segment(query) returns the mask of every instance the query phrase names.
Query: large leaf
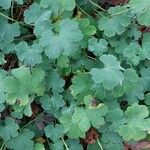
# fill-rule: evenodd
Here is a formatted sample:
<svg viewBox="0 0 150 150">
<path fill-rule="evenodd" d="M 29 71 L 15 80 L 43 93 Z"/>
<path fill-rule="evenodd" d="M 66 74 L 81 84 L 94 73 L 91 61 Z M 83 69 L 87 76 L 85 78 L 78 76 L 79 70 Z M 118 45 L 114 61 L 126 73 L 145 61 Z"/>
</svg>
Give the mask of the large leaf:
<svg viewBox="0 0 150 150">
<path fill-rule="evenodd" d="M 45 73 L 44 72 L 44 71 L 36 69 L 33 69 L 32 73 L 29 72 L 31 71 L 27 68 L 23 66 L 22 67 L 15 69 L 12 70 L 11 75 L 12 76 L 7 77 L 4 81 L 3 85 L 6 93 L 6 99 L 9 104 L 13 104 L 18 100 L 20 101 L 20 105 L 25 105 L 28 103 L 29 99 L 29 95 L 31 94 L 35 94 L 42 95 L 44 91 L 43 83 L 42 82 L 44 78 Z"/>
<path fill-rule="evenodd" d="M 134 104 L 133 105 L 128 107 L 125 113 L 128 118 L 128 120 L 124 125 L 120 126 L 119 133 L 125 140 L 130 141 L 128 140 L 133 140 L 137 141 L 142 139 L 146 137 L 146 132 L 149 132 L 150 130 L 150 125 L 149 127 L 150 121 L 150 119 L 147 119 L 145 118 L 149 116 L 149 112 L 147 107 L 143 105 L 139 105 L 136 103 Z"/>
<path fill-rule="evenodd" d="M 115 35 L 116 34 L 120 35 L 125 31 L 126 27 L 130 24 L 131 20 L 127 13 L 128 11 L 129 10 L 125 7 L 117 6 L 118 7 L 113 7 L 109 8 L 108 13 L 109 11 L 110 17 L 103 17 L 99 20 L 98 25 L 99 30 L 104 31 L 104 35 L 109 36 L 107 37 L 111 37 Z M 118 14 L 120 13 L 118 12 L 124 12 L 122 13 Z"/>
<path fill-rule="evenodd" d="M 45 54 L 51 59 L 55 59 L 59 57 L 61 54 L 69 56 L 69 55 L 73 55 L 79 48 L 80 41 L 82 40 L 83 36 L 81 31 L 79 28 L 79 24 L 75 21 L 67 19 L 65 19 L 61 21 L 58 26 L 59 30 L 57 34 L 54 32 L 50 30 L 48 30 L 42 33 L 39 43 L 45 50 Z"/>
<path fill-rule="evenodd" d="M 98 84 L 102 84 L 104 87 L 105 88 L 109 90 L 112 89 L 118 85 L 122 85 L 122 83 L 124 79 L 123 73 L 120 71 L 124 70 L 120 65 L 120 64 L 117 60 L 115 56 L 111 55 L 103 55 L 100 57 L 100 61 L 104 63 L 104 68 L 99 69 L 97 68 L 93 68 L 90 73 L 91 73 L 92 78 L 95 83 Z"/>
</svg>

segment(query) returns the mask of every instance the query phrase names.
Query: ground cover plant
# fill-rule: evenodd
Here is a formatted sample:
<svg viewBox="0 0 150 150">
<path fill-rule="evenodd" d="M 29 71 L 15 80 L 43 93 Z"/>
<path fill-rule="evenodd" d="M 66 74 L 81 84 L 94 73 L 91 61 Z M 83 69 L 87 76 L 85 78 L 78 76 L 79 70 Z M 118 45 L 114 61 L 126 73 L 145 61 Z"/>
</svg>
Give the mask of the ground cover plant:
<svg viewBox="0 0 150 150">
<path fill-rule="evenodd" d="M 150 0 L 63 0 L 0 0 L 0 150 L 104 150 L 135 150 L 150 149 L 150 45 Z"/>
</svg>

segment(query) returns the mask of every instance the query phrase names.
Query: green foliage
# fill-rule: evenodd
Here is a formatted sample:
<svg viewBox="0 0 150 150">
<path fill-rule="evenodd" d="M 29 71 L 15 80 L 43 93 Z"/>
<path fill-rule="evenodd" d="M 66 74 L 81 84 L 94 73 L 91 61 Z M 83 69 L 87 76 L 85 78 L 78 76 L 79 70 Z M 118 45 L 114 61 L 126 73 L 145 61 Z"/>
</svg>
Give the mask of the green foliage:
<svg viewBox="0 0 150 150">
<path fill-rule="evenodd" d="M 72 117 L 72 122 L 78 125 L 79 128 L 84 132 L 85 132 L 89 129 L 91 125 L 96 128 L 98 128 L 105 123 L 104 120 L 103 116 L 105 116 L 107 112 L 108 111 L 106 106 L 102 105 L 98 105 L 98 106 L 93 108 L 93 107 L 90 106 L 89 108 L 85 109 L 80 108 L 76 108 L 74 113 Z M 96 114 L 98 115 L 95 115 Z"/>
<path fill-rule="evenodd" d="M 79 46 L 79 44 L 83 37 L 80 28 L 79 30 L 79 25 L 76 21 L 67 19 L 65 19 L 61 21 L 58 26 L 58 31 L 54 31 L 58 34 L 56 34 L 50 30 L 46 31 L 43 32 L 40 39 L 39 44 L 45 49 L 45 53 L 50 59 L 54 59 L 58 58 L 61 54 L 69 56 L 70 55 L 74 54 L 77 50 Z"/>
<path fill-rule="evenodd" d="M 20 61 L 22 61 L 25 65 L 34 66 L 37 64 L 40 64 L 42 62 L 42 58 L 41 54 L 43 50 L 42 49 L 38 44 L 34 44 L 31 46 L 27 46 L 29 45 L 25 42 L 23 42 L 19 43 L 19 44 L 15 46 L 15 50 L 18 57 Z"/>
<path fill-rule="evenodd" d="M 146 106 L 142 105 L 139 105 L 136 103 L 131 106 L 129 106 L 125 112 L 125 115 L 128 117 L 127 120 L 124 125 L 120 126 L 119 133 L 124 139 L 128 141 L 132 139 L 132 140 L 136 140 L 137 141 L 142 139 L 146 137 L 146 132 L 149 132 L 150 128 L 149 126 L 150 122 L 150 119 L 144 119 L 149 116 L 149 112 Z"/>
<path fill-rule="evenodd" d="M 100 56 L 109 49 L 107 48 L 108 42 L 104 39 L 100 39 L 99 42 L 96 38 L 92 37 L 89 41 L 88 45 L 89 43 L 89 45 L 88 47 L 89 51 L 93 52 L 96 56 Z"/>
<path fill-rule="evenodd" d="M 127 63 L 131 65 L 135 65 L 135 66 L 139 64 L 140 60 L 140 50 L 141 52 L 140 46 L 136 43 L 130 43 L 130 45 L 125 48 L 123 52 L 124 57 L 126 58 Z"/>
<path fill-rule="evenodd" d="M 6 118 L 5 121 L 4 125 L 0 125 L 0 137 L 2 137 L 2 139 L 6 141 L 12 138 L 17 136 L 18 135 L 18 131 L 16 131 L 20 128 L 19 127 L 17 123 L 16 124 L 14 120 L 10 118 Z"/>
<path fill-rule="evenodd" d="M 29 68 L 22 66 L 22 67 L 15 69 L 12 70 L 11 75 L 6 78 L 3 83 L 4 90 L 7 94 L 6 95 L 6 101 L 10 104 L 14 104 L 18 98 L 19 102 L 20 100 L 20 105 L 25 105 L 28 103 L 29 99 L 29 95 L 33 94 L 37 93 L 36 94 L 40 96 L 41 95 L 44 93 L 44 89 L 43 84 L 42 82 L 45 74 L 44 71 L 37 69 L 33 69 L 31 75 Z"/>
<path fill-rule="evenodd" d="M 45 127 L 45 133 L 47 137 L 52 139 L 53 141 L 57 141 L 59 138 L 63 137 L 64 131 L 63 126 L 61 125 L 56 124 L 55 128 L 53 125 L 49 125 Z"/>
<path fill-rule="evenodd" d="M 105 67 L 101 69 L 93 68 L 91 72 L 90 72 L 92 76 L 93 81 L 97 84 L 101 84 L 103 85 L 105 89 L 112 89 L 116 86 L 120 84 L 121 86 L 122 84 L 123 79 L 124 81 L 124 77 L 121 71 L 121 70 L 125 70 L 120 66 L 120 64 L 113 55 L 103 55 L 100 57 L 100 61 L 103 62 L 104 66 Z"/>
<path fill-rule="evenodd" d="M 33 150 L 45 150 L 44 145 L 39 143 L 37 143 L 36 145 L 35 143 Z"/>
<path fill-rule="evenodd" d="M 6 0 L 0 0 L 0 7 L 1 5 L 3 9 L 9 9 L 11 7 L 11 3 L 12 3 L 16 2 L 21 5 L 22 3 L 23 5 L 23 0 L 10 0 L 4 1 Z"/>
<path fill-rule="evenodd" d="M 150 16 L 148 15 L 150 12 L 150 1 L 148 0 L 142 0 L 144 1 L 136 0 L 131 0 L 129 3 L 130 8 L 137 14 L 137 19 L 140 24 L 143 25 L 149 26 L 150 24 Z"/>
<path fill-rule="evenodd" d="M 124 144 L 135 143 L 143 140 L 147 140 L 150 134 L 150 35 L 149 31 L 150 21 L 150 0 L 130 0 L 119 5 L 114 4 L 117 1 L 110 1 L 105 3 L 101 0 L 37 0 L 29 2 L 22 0 L 0 0 L 0 150 L 67 150 L 83 150 L 86 146 L 88 150 L 96 150 L 100 149 L 109 150 L 124 150 Z"/>
<path fill-rule="evenodd" d="M 131 21 L 129 15 L 127 14 L 128 10 L 126 7 L 122 7 L 119 6 L 115 7 L 109 8 L 108 13 L 109 11 L 110 16 L 106 17 L 102 17 L 99 21 L 98 24 L 98 28 L 103 31 L 104 29 L 104 35 L 109 36 L 107 37 L 111 37 L 115 35 L 116 34 L 120 35 L 125 31 L 125 27 L 127 27 L 130 23 Z M 119 15 L 115 15 L 119 12 L 124 12 Z"/>
<path fill-rule="evenodd" d="M 18 37 L 20 34 L 20 27 L 18 23 L 8 23 L 8 20 L 4 18 L 1 15 L 0 17 L 0 50 L 1 48 L 2 52 L 7 53 L 12 51 L 14 47 L 15 46 L 13 42 L 15 37 Z"/>
<path fill-rule="evenodd" d="M 71 89 L 72 95 L 76 97 L 78 100 L 83 101 L 84 97 L 90 94 L 91 90 L 90 91 L 90 87 L 92 83 L 92 82 L 91 78 L 89 74 L 77 74 L 72 80 L 72 86 L 70 87 Z"/>
<path fill-rule="evenodd" d="M 33 150 L 34 143 L 31 139 L 34 137 L 34 133 L 28 129 L 24 129 L 19 135 L 11 139 L 6 142 L 7 147 L 11 149 L 18 150 L 21 148 L 21 149 L 25 150 L 29 149 L 27 150 Z"/>
</svg>

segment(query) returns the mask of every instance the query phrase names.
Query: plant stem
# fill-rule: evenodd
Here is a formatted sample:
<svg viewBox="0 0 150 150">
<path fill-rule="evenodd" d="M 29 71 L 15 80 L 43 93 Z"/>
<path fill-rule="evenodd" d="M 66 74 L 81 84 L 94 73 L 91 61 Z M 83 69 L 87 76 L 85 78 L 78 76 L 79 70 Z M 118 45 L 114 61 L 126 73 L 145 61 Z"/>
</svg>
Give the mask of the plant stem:
<svg viewBox="0 0 150 150">
<path fill-rule="evenodd" d="M 94 11 L 103 17 L 105 17 L 102 13 L 95 9 L 94 10 Z"/>
<path fill-rule="evenodd" d="M 84 14 L 90 17 L 92 17 L 85 11 L 80 7 L 78 5 L 77 8 L 81 10 Z"/>
<path fill-rule="evenodd" d="M 87 58 L 91 59 L 95 61 L 96 61 L 96 58 L 90 57 L 92 56 L 87 55 Z"/>
<path fill-rule="evenodd" d="M 3 17 L 15 22 L 19 22 L 18 21 L 12 18 L 11 18 L 4 14 L 0 12 L 0 15 L 3 16 Z"/>
<path fill-rule="evenodd" d="M 88 1 L 95 6 L 103 11 L 108 12 L 103 8 L 99 6 L 99 5 L 95 3 L 91 0 Z"/>
<path fill-rule="evenodd" d="M 13 12 L 14 4 L 14 0 L 12 0 L 11 9 L 11 16 L 13 19 Z"/>
<path fill-rule="evenodd" d="M 116 16 L 128 11 L 130 10 L 128 9 L 126 9 L 124 10 L 111 15 L 111 17 L 114 16 Z"/>
<path fill-rule="evenodd" d="M 100 148 L 100 150 L 103 150 L 103 148 L 98 138 L 97 137 L 97 142 Z"/>
<path fill-rule="evenodd" d="M 1 147 L 0 150 L 5 150 L 5 142 L 3 142 Z"/>
<path fill-rule="evenodd" d="M 1 16 L 7 19 L 18 23 L 24 26 L 26 26 L 33 29 L 30 25 L 28 25 L 23 22 L 19 22 L 16 20 L 10 17 L 9 17 L 6 15 L 0 12 L 0 16 Z"/>
<path fill-rule="evenodd" d="M 63 142 L 66 149 L 66 150 L 70 150 L 69 149 L 64 139 L 62 138 L 64 137 L 61 138 Z"/>
<path fill-rule="evenodd" d="M 38 115 L 35 119 L 34 119 L 29 122 L 24 126 L 20 129 L 20 132 L 22 132 L 22 130 L 35 121 L 40 117 L 41 117 L 42 113 L 43 114 L 45 113 L 43 112 L 39 114 Z"/>
</svg>

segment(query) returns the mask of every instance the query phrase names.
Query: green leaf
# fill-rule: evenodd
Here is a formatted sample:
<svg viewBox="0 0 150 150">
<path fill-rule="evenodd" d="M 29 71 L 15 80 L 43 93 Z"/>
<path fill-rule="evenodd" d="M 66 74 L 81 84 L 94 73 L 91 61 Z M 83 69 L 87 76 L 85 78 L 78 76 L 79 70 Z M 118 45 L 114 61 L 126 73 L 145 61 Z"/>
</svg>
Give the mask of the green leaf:
<svg viewBox="0 0 150 150">
<path fill-rule="evenodd" d="M 144 1 L 136 0 L 130 0 L 129 5 L 134 11 L 134 12 L 139 13 L 141 13 L 148 9 L 150 5 L 150 0 L 142 0 Z"/>
<path fill-rule="evenodd" d="M 62 141 L 63 140 L 59 140 L 55 142 L 52 144 L 51 142 L 50 146 L 50 150 L 64 150 L 64 145 Z"/>
<path fill-rule="evenodd" d="M 58 140 L 59 138 L 63 137 L 64 131 L 64 129 L 62 125 L 57 124 L 54 126 L 51 124 L 45 127 L 45 131 L 46 137 L 47 137 L 54 141 L 54 142 Z"/>
<path fill-rule="evenodd" d="M 122 142 L 123 142 L 122 138 L 117 134 L 108 130 L 107 131 L 103 133 L 102 138 L 103 144 L 103 148 L 107 150 L 123 150 L 124 146 Z"/>
<path fill-rule="evenodd" d="M 43 83 L 42 82 L 44 78 L 45 73 L 44 72 L 44 71 L 37 69 L 33 69 L 31 74 L 29 69 L 23 66 L 22 67 L 15 69 L 14 68 L 11 72 L 11 76 L 7 77 L 4 81 L 4 88 L 6 93 L 7 93 L 6 97 L 6 101 L 10 104 L 14 104 L 18 99 L 20 101 L 20 105 L 25 105 L 28 103 L 29 99 L 29 95 L 32 94 L 42 95 L 44 91 Z"/>
<path fill-rule="evenodd" d="M 13 0 L 0 0 L 0 7 L 1 5 L 3 9 L 9 9 L 11 6 L 11 2 L 13 2 Z M 15 0 L 15 2 L 17 2 L 19 4 L 23 4 L 23 0 Z"/>
<path fill-rule="evenodd" d="M 36 145 L 35 143 L 33 150 L 45 150 L 44 145 L 39 143 L 37 143 Z"/>
<path fill-rule="evenodd" d="M 59 72 L 53 71 L 51 71 L 50 74 L 47 75 L 46 78 L 47 83 L 46 84 L 48 89 L 52 89 L 53 93 L 62 93 L 60 92 L 64 91 L 63 86 L 64 88 L 65 82 L 60 76 L 58 73 Z"/>
<path fill-rule="evenodd" d="M 12 43 L 15 37 L 18 37 L 20 34 L 20 27 L 18 23 L 16 23 L 8 24 L 8 20 L 0 16 L 0 48 L 3 52 L 8 53 L 9 51 L 13 51 L 14 45 Z"/>
<path fill-rule="evenodd" d="M 92 82 L 91 78 L 89 74 L 85 74 L 86 73 L 82 74 L 78 74 L 75 76 L 74 77 L 72 80 L 72 84 L 70 88 L 71 88 L 71 92 L 73 96 L 77 98 L 78 100 L 83 101 L 84 97 L 90 94 L 91 92 L 90 87 L 91 89 Z"/>
<path fill-rule="evenodd" d="M 30 24 L 34 24 L 35 22 L 35 24 L 41 21 L 48 20 L 51 16 L 51 11 L 45 10 L 45 11 L 41 8 L 39 4 L 35 3 L 34 3 L 28 8 L 30 9 L 26 9 L 24 12 L 24 19 L 25 23 Z"/>
<path fill-rule="evenodd" d="M 80 6 L 87 4 L 88 0 L 84 0 L 80 1 L 81 0 L 76 0 L 76 3 Z"/>
<path fill-rule="evenodd" d="M 52 109 L 55 111 L 59 109 L 65 105 L 65 103 L 63 99 L 62 100 L 62 95 L 58 94 L 54 94 L 50 99 L 51 101 Z"/>
<path fill-rule="evenodd" d="M 11 118 L 6 118 L 5 121 L 4 126 L 2 123 L 0 126 L 0 137 L 2 137 L 2 139 L 6 141 L 17 136 L 18 136 L 18 131 L 17 131 L 19 128 L 18 124 Z"/>
<path fill-rule="evenodd" d="M 130 0 L 129 5 L 132 10 L 136 13 L 137 13 L 137 18 L 139 22 L 141 25 L 150 26 L 150 18 L 148 14 L 150 13 L 150 0 L 142 0 L 144 1 L 136 0 Z"/>
<path fill-rule="evenodd" d="M 150 60 L 150 51 L 149 46 L 150 48 L 150 41 L 149 43 L 150 39 L 150 33 L 147 33 L 143 34 L 142 46 L 142 50 L 140 54 L 141 59 L 143 60 L 147 59 Z"/>
<path fill-rule="evenodd" d="M 97 29 L 95 29 L 97 28 L 89 23 L 91 23 L 89 19 L 85 18 L 80 19 L 76 20 L 79 22 L 80 30 L 81 28 L 84 38 L 85 38 L 89 37 L 95 34 Z"/>
<path fill-rule="evenodd" d="M 8 1 L 2 0 L 0 0 L 0 7 L 1 5 L 3 9 L 9 9 L 11 5 L 11 1 L 13 0 L 6 0 Z"/>
<path fill-rule="evenodd" d="M 25 42 L 21 42 L 15 46 L 15 50 L 18 57 L 20 61 L 24 63 L 26 65 L 35 66 L 35 65 L 40 63 L 42 62 L 42 58 L 41 54 L 43 50 L 38 44 L 34 44 L 31 46 L 30 46 Z"/>
<path fill-rule="evenodd" d="M 114 0 L 104 3 L 102 2 L 107 0 L 28 0 L 0 0 L 0 78 L 0 149 L 25 150 L 42 150 L 46 149 L 55 150 L 80 150 L 85 148 L 89 150 L 96 150 L 100 149 L 109 150 L 124 150 L 124 143 L 131 144 L 147 139 L 150 133 L 150 67 L 150 35 L 149 31 L 150 21 L 150 0 L 131 0 L 121 3 Z M 89 129 L 94 128 L 99 134 L 97 138 Z M 89 140 L 84 148 L 83 140 Z M 89 144 L 95 141 L 95 143 Z"/>
<path fill-rule="evenodd" d="M 88 144 L 87 149 L 88 150 L 94 150 L 99 149 L 99 145 L 96 143 L 92 143 L 94 144 Z"/>
<path fill-rule="evenodd" d="M 40 98 L 40 102 L 42 106 L 43 109 L 44 107 L 44 110 L 53 111 L 51 110 L 55 111 L 58 110 L 65 105 L 65 104 L 64 100 L 63 100 L 61 95 L 57 94 L 54 94 L 54 95 L 50 97 L 49 95 L 44 95 L 44 96 Z"/>
<path fill-rule="evenodd" d="M 149 116 L 149 112 L 147 107 L 143 105 L 139 105 L 136 103 L 131 106 L 129 106 L 125 112 L 125 114 L 128 118 L 128 120 L 124 125 L 120 126 L 119 133 L 122 137 L 123 135 L 123 139 L 129 141 L 129 140 L 133 140 L 138 141 L 145 138 L 147 133 L 145 133 L 150 131 L 149 123 L 150 125 L 150 119 L 147 119 L 145 118 Z"/>
<path fill-rule="evenodd" d="M 145 92 L 146 91 L 150 91 L 150 68 L 142 68 L 140 71 L 141 76 L 140 83 L 138 84 L 142 85 L 142 86 Z"/>
<path fill-rule="evenodd" d="M 66 10 L 72 11 L 75 7 L 76 6 L 75 1 L 76 0 L 61 0 L 63 5 L 63 8 Z"/>
<path fill-rule="evenodd" d="M 56 1 L 50 0 L 41 0 L 40 2 L 40 6 L 44 8 L 49 8 L 49 10 L 51 10 L 54 17 L 56 17 L 60 15 L 62 11 L 65 11 L 63 10 L 67 11 L 71 11 L 75 8 L 76 4 L 75 5 L 75 0 L 54 0 Z"/>
<path fill-rule="evenodd" d="M 5 58 L 4 60 L 4 55 L 1 51 L 0 53 L 0 65 L 7 63 L 6 62 Z"/>
<path fill-rule="evenodd" d="M 1 103 L 0 104 L 0 112 L 1 112 L 5 109 L 5 105 Z"/>
<path fill-rule="evenodd" d="M 62 55 L 57 59 L 57 64 L 59 68 L 60 66 L 61 70 L 62 68 L 66 68 L 69 67 L 69 58 L 66 56 Z"/>
<path fill-rule="evenodd" d="M 43 8 L 49 8 L 49 10 L 51 10 L 53 15 L 56 17 L 57 16 L 58 16 L 61 11 L 62 9 L 63 11 L 63 7 L 62 4 L 60 0 L 54 0 L 56 1 L 50 0 L 41 0 L 40 2 L 40 6 Z"/>
<path fill-rule="evenodd" d="M 130 24 L 131 20 L 128 14 L 128 9 L 126 7 L 122 6 L 123 7 L 119 6 L 115 6 L 117 7 L 113 7 L 109 8 L 108 13 L 109 11 L 110 17 L 103 17 L 99 20 L 98 25 L 99 30 L 104 31 L 104 35 L 109 36 L 107 37 L 111 37 L 115 35 L 116 34 L 120 35 L 125 31 L 126 27 Z M 118 12 L 124 12 L 122 13 L 118 14 L 120 13 Z"/>
<path fill-rule="evenodd" d="M 116 108 L 114 109 L 109 111 L 109 112 L 106 116 L 107 123 L 108 122 L 110 122 L 108 126 L 108 129 L 112 132 L 118 133 L 119 127 L 125 123 L 126 122 L 126 118 L 124 117 L 124 113 L 120 108 Z"/>
<path fill-rule="evenodd" d="M 105 39 L 101 39 L 99 40 L 93 37 L 90 39 L 89 38 L 88 45 L 88 50 L 92 52 L 97 56 L 100 56 L 109 49 L 108 48 L 107 45 L 108 47 L 108 43 Z"/>
<path fill-rule="evenodd" d="M 84 133 L 91 127 L 91 123 L 86 113 L 86 110 L 80 108 L 76 108 L 74 113 L 72 117 L 72 122 L 78 125 L 78 126 Z"/>
<path fill-rule="evenodd" d="M 44 110 L 50 111 L 52 106 L 51 100 L 49 95 L 45 95 L 41 97 L 39 101 L 40 101 L 41 105 Z"/>
<path fill-rule="evenodd" d="M 107 106 L 103 105 L 104 104 L 100 104 L 96 107 L 90 107 L 86 109 L 78 108 L 76 108 L 74 113 L 72 117 L 72 122 L 76 124 L 78 124 L 79 128 L 84 132 L 86 132 L 91 126 L 91 125 L 96 128 L 98 128 L 105 123 L 104 119 L 103 117 L 107 114 L 108 110 Z M 95 115 L 96 114 L 98 115 Z"/>
<path fill-rule="evenodd" d="M 133 69 L 128 69 L 124 72 L 124 76 L 123 87 L 125 92 L 128 93 L 132 91 L 136 86 L 139 80 L 139 79 L 138 75 L 137 75 L 135 70 Z"/>
<path fill-rule="evenodd" d="M 4 102 L 5 104 L 6 95 L 4 91 L 3 83 L 7 75 L 7 74 L 4 70 L 0 70 L 0 112 L 1 112 L 5 109 Z"/>
<path fill-rule="evenodd" d="M 50 59 L 54 59 L 58 58 L 61 54 L 68 56 L 73 55 L 79 48 L 79 44 L 81 41 L 83 37 L 82 33 L 77 22 L 73 20 L 67 19 L 62 19 L 64 20 L 60 21 L 59 26 L 58 24 L 59 31 L 57 34 L 50 30 L 43 32 L 40 39 L 39 44 L 45 49 L 45 53 Z"/>
<path fill-rule="evenodd" d="M 82 145 L 81 145 L 79 140 L 75 140 L 69 139 L 68 141 L 67 139 L 67 143 L 66 141 L 68 148 L 69 146 L 69 150 L 83 150 Z"/>
<path fill-rule="evenodd" d="M 140 53 L 142 50 L 139 44 L 135 43 L 130 43 L 130 45 L 129 45 L 125 48 L 123 52 L 123 56 L 126 58 L 127 64 L 134 65 L 134 66 L 138 65 L 141 59 L 140 57 Z"/>
<path fill-rule="evenodd" d="M 26 150 L 33 150 L 34 142 L 32 140 L 33 136 L 34 138 L 34 133 L 28 129 L 24 129 L 17 137 L 13 138 L 6 142 L 6 146 L 11 149 L 16 150 L 21 150 L 19 149 Z"/>
<path fill-rule="evenodd" d="M 133 89 L 126 94 L 126 98 L 129 104 L 133 104 L 134 103 L 139 102 L 139 100 L 143 100 L 144 98 L 144 94 L 143 87 L 138 83 L 140 82 L 138 82 Z"/>
<path fill-rule="evenodd" d="M 31 102 L 29 102 L 25 107 L 23 111 L 24 115 L 30 117 L 31 117 L 33 113 L 32 110 L 31 106 Z"/>
<path fill-rule="evenodd" d="M 77 19 L 78 23 L 79 21 L 79 26 L 81 30 L 83 35 L 83 39 L 81 45 L 82 49 L 83 48 L 87 47 L 88 43 L 88 39 L 93 35 L 95 34 L 97 29 L 96 28 L 94 25 L 91 25 L 90 20 L 86 18 L 81 18 L 83 19 Z"/>
<path fill-rule="evenodd" d="M 145 97 L 144 101 L 146 105 L 150 105 L 150 93 L 147 93 Z"/>
<path fill-rule="evenodd" d="M 138 25 L 134 24 L 131 24 L 129 29 L 127 33 L 128 36 L 130 37 L 134 37 L 134 40 L 139 40 L 137 39 L 141 38 L 142 33 L 141 32 L 139 29 Z"/>
<path fill-rule="evenodd" d="M 72 117 L 69 113 L 69 115 L 62 115 L 59 119 L 60 122 L 63 126 L 65 130 L 65 133 L 66 131 L 69 138 L 74 138 L 85 137 L 85 132 L 80 129 L 78 125 L 72 122 Z"/>
<path fill-rule="evenodd" d="M 139 24 L 147 26 L 147 27 L 150 26 L 150 18 L 149 14 L 150 12 L 150 8 L 147 9 L 142 12 L 144 13 L 140 13 L 137 18 L 138 20 L 138 22 Z M 148 3 L 148 2 L 147 1 L 147 3 Z"/>
<path fill-rule="evenodd" d="M 128 45 L 126 39 L 124 38 L 119 39 L 121 38 L 111 38 L 109 41 L 109 42 L 111 45 L 111 46 L 115 48 L 114 50 L 116 54 L 123 54 L 123 51 L 127 46 Z"/>
<path fill-rule="evenodd" d="M 125 70 L 120 66 L 120 64 L 117 60 L 115 56 L 111 55 L 103 55 L 100 57 L 100 61 L 103 62 L 104 66 L 105 67 L 100 69 L 96 68 L 93 68 L 90 73 L 91 73 L 92 78 L 95 83 L 97 84 L 101 84 L 103 85 L 105 89 L 111 90 L 112 89 L 118 85 L 122 85 L 122 83 L 124 79 L 123 72 L 122 74 L 121 70 Z"/>
</svg>

